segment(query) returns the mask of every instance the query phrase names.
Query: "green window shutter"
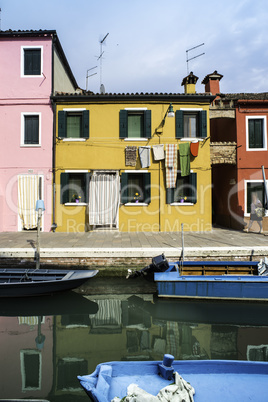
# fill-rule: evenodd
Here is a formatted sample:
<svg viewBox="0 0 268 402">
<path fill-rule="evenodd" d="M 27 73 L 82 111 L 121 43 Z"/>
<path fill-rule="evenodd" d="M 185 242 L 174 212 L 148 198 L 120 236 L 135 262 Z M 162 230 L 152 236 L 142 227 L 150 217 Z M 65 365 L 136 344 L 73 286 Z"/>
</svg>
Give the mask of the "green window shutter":
<svg viewBox="0 0 268 402">
<path fill-rule="evenodd" d="M 41 75 L 41 49 L 24 49 L 24 75 Z"/>
<path fill-rule="evenodd" d="M 167 188 L 166 191 L 166 203 L 169 204 L 173 203 L 174 201 L 174 188 Z"/>
<path fill-rule="evenodd" d="M 85 187 L 84 201 L 85 203 L 89 203 L 89 189 L 90 179 L 92 174 L 90 173 L 86 173 L 85 176 L 85 184 L 84 189 Z"/>
<path fill-rule="evenodd" d="M 39 116 L 24 116 L 24 123 L 25 127 L 24 134 L 25 134 L 24 141 L 25 144 L 39 144 Z"/>
<path fill-rule="evenodd" d="M 150 204 L 151 200 L 151 180 L 150 173 L 144 173 L 144 201 L 145 203 Z"/>
<path fill-rule="evenodd" d="M 119 119 L 120 120 L 119 124 L 119 138 L 127 138 L 128 136 L 128 114 L 127 110 L 120 110 Z"/>
<path fill-rule="evenodd" d="M 199 112 L 199 137 L 204 138 L 208 137 L 207 136 L 207 111 L 204 110 Z"/>
<path fill-rule="evenodd" d="M 254 121 L 253 119 L 249 119 L 248 122 L 249 139 L 249 148 L 255 148 L 255 143 L 254 128 L 255 124 L 254 126 Z"/>
<path fill-rule="evenodd" d="M 128 173 L 122 173 L 121 176 L 121 203 L 124 204 L 128 202 Z"/>
<path fill-rule="evenodd" d="M 261 119 L 256 119 L 255 122 L 255 139 L 256 137 L 255 143 L 257 148 L 263 148 L 263 120 Z"/>
<path fill-rule="evenodd" d="M 61 173 L 60 180 L 60 200 L 61 204 L 65 204 L 65 203 L 69 202 L 69 174 L 67 173 Z"/>
<path fill-rule="evenodd" d="M 197 173 L 191 173 L 189 179 L 189 185 L 190 183 L 189 192 L 189 200 L 190 202 L 195 204 L 197 201 Z"/>
<path fill-rule="evenodd" d="M 82 116 L 82 138 L 89 138 L 89 110 L 84 110 Z"/>
<path fill-rule="evenodd" d="M 178 109 L 175 113 L 175 134 L 176 138 L 180 138 L 184 137 L 183 122 L 183 111 L 179 110 Z"/>
<path fill-rule="evenodd" d="M 151 110 L 146 110 L 144 113 L 144 137 L 147 138 L 151 138 Z"/>
<path fill-rule="evenodd" d="M 59 111 L 58 114 L 58 137 L 61 138 L 66 138 L 67 134 L 66 121 L 66 112 L 64 111 Z"/>
</svg>

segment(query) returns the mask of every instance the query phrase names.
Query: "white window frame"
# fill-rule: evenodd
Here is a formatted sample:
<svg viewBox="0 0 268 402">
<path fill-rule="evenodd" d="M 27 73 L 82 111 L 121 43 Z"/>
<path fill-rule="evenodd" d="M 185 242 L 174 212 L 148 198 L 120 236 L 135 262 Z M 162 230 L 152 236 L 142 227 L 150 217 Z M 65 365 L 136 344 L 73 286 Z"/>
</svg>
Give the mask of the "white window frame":
<svg viewBox="0 0 268 402">
<path fill-rule="evenodd" d="M 246 212 L 247 202 L 247 183 L 263 183 L 263 180 L 244 180 L 244 212 L 245 210 L 244 215 L 246 217 L 250 217 L 250 213 Z M 268 216 L 267 212 L 265 209 L 265 216 Z M 267 187 L 268 182 L 266 179 L 266 185 Z"/>
<path fill-rule="evenodd" d="M 129 138 L 128 137 L 124 138 L 124 141 L 137 142 L 149 142 L 147 141 L 151 138 L 142 138 L 136 137 L 138 138 L 133 137 Z M 129 107 L 131 108 L 124 108 L 124 110 L 129 111 L 137 112 L 141 111 L 140 112 L 148 110 L 148 108 L 146 107 L 141 107 L 133 108 Z M 126 203 L 125 205 L 127 205 Z M 145 205 L 147 205 L 146 203 Z"/>
<path fill-rule="evenodd" d="M 197 140 L 198 141 L 202 141 L 206 138 L 196 137 L 183 137 L 179 139 L 182 141 L 192 142 Z M 200 112 L 207 109 L 199 108 L 180 108 L 179 110 L 183 111 L 184 112 Z M 169 204 L 172 205 L 178 205 L 175 203 L 173 204 Z M 194 204 L 189 204 L 192 205 Z"/>
<path fill-rule="evenodd" d="M 41 113 L 39 112 L 22 112 L 21 115 L 21 135 L 20 146 L 23 147 L 40 147 L 41 145 Z M 26 144 L 24 143 L 25 139 L 25 116 L 29 116 L 30 115 L 35 116 L 39 116 L 39 143 L 37 144 Z"/>
<path fill-rule="evenodd" d="M 179 206 L 183 207 L 187 206 L 191 206 L 195 205 L 194 203 L 186 202 L 174 202 L 168 205 L 175 206 Z M 181 170 L 177 170 L 177 176 L 180 172 L 181 174 Z M 194 173 L 193 170 L 190 170 L 190 173 Z M 177 179 L 176 180 L 177 182 Z"/>
<path fill-rule="evenodd" d="M 69 202 L 64 204 L 66 206 L 74 206 L 76 207 L 87 206 L 88 204 L 84 202 L 83 203 L 81 202 L 77 203 L 73 202 Z M 89 170 L 65 170 L 64 173 L 75 173 L 79 174 L 80 173 L 84 174 L 89 172 Z"/>
<path fill-rule="evenodd" d="M 149 173 L 149 171 L 147 170 L 124 170 L 124 173 L 135 174 L 138 173 L 138 174 Z M 146 203 L 138 202 L 140 203 L 133 203 L 129 202 L 123 205 L 128 206 L 136 206 L 134 207 L 141 206 L 147 206 L 150 204 Z"/>
<path fill-rule="evenodd" d="M 259 115 L 255 116 L 246 116 L 246 151 L 263 151 L 267 150 L 267 120 L 266 116 L 262 115 Z M 249 148 L 249 120 L 250 120 L 254 119 L 252 120 L 261 119 L 263 120 L 263 144 L 264 144 L 263 148 Z"/>
<path fill-rule="evenodd" d="M 28 391 L 41 390 L 42 369 L 42 355 L 41 351 L 37 351 L 36 349 L 32 350 L 30 349 L 26 349 L 28 350 L 21 350 L 20 353 L 21 374 L 22 376 L 22 390 L 23 392 Z M 36 387 L 26 387 L 26 377 L 27 373 L 25 372 L 24 357 L 26 354 L 31 355 L 29 354 L 34 354 L 39 356 L 39 367 L 38 386 Z"/>
<path fill-rule="evenodd" d="M 34 46 L 34 45 L 32 46 L 21 46 L 21 77 L 25 77 L 29 78 L 40 77 L 42 76 L 43 78 L 43 46 L 39 45 Z M 41 51 L 41 70 L 40 75 L 25 75 L 24 72 L 24 50 L 28 50 L 26 49 L 40 49 Z"/>
</svg>

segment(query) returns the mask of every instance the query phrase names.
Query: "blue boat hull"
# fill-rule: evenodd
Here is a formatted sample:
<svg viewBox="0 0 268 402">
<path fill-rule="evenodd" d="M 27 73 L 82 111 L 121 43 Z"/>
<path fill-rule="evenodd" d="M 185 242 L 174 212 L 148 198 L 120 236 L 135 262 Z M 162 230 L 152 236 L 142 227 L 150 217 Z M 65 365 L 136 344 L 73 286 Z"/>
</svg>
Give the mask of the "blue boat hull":
<svg viewBox="0 0 268 402">
<path fill-rule="evenodd" d="M 223 402 L 251 401 L 258 402 L 267 402 L 268 364 L 261 362 L 233 361 L 225 361 L 219 360 L 201 361 L 174 361 L 172 367 L 195 389 L 194 402 L 208 402 L 212 401 Z M 90 375 L 82 376 L 78 377 L 80 383 L 90 398 L 97 402 L 107 402 L 112 400 L 115 396 L 122 398 L 127 395 L 127 387 L 131 384 L 136 383 L 140 388 L 156 396 L 160 390 L 174 381 L 166 380 L 158 375 L 158 365 L 162 362 L 148 362 L 140 361 L 138 362 L 111 362 L 98 365 L 94 373 Z"/>
<path fill-rule="evenodd" d="M 154 273 L 154 279 L 157 285 L 158 297 L 165 297 L 187 298 L 210 299 L 223 299 L 230 300 L 234 299 L 251 300 L 268 300 L 268 276 L 263 276 L 245 275 L 241 276 L 235 275 L 221 275 L 201 276 L 197 275 L 191 276 L 180 276 L 178 272 L 174 271 L 169 272 Z"/>
</svg>

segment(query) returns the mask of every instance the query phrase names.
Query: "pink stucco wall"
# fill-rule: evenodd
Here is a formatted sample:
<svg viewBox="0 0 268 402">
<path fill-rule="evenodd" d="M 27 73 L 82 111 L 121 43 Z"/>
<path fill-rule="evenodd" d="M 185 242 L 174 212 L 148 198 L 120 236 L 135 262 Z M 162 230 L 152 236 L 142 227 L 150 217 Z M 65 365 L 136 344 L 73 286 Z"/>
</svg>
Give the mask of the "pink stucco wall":
<svg viewBox="0 0 268 402">
<path fill-rule="evenodd" d="M 49 231 L 51 226 L 52 180 L 52 154 L 53 132 L 53 114 L 50 102 L 50 97 L 52 85 L 52 37 L 41 37 L 39 38 L 23 38 L 1 39 L 0 44 L 1 59 L 0 68 L 0 133 L 1 137 L 0 158 L 0 231 L 18 231 L 18 224 L 17 197 L 18 189 L 17 178 L 19 174 L 39 174 L 43 176 L 44 190 L 44 198 L 46 210 L 44 216 L 44 230 Z M 27 77 L 21 76 L 22 46 L 42 46 L 43 58 L 43 76 Z M 21 146 L 21 131 L 22 113 L 40 113 L 41 119 L 41 146 Z"/>
</svg>

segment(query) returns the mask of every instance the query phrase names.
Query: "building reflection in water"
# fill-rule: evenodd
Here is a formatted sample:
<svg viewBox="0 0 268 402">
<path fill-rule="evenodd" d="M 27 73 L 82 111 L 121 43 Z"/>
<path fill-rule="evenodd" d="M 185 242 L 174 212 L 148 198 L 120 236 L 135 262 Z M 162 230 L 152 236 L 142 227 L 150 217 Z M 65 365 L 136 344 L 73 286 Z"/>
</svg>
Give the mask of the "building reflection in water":
<svg viewBox="0 0 268 402">
<path fill-rule="evenodd" d="M 1 397 L 10 398 L 21 398 L 32 397 L 60 401 L 72 395 L 78 400 L 87 400 L 76 376 L 94 372 L 97 363 L 116 360 L 162 360 L 164 353 L 171 353 L 178 359 L 230 359 L 268 361 L 268 308 L 265 304 L 235 303 L 202 303 L 153 299 L 152 295 L 134 296 L 127 295 L 115 296 L 97 296 L 91 297 L 79 295 L 68 304 L 67 300 L 58 300 L 58 310 L 49 308 L 47 312 L 52 314 L 5 317 L 0 317 L 1 370 L 2 374 Z M 45 307 L 42 300 L 40 307 L 40 312 Z"/>
</svg>

